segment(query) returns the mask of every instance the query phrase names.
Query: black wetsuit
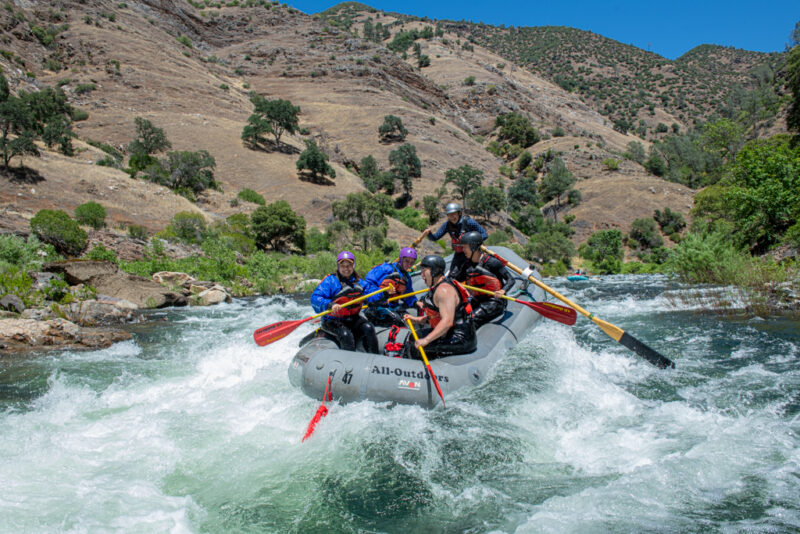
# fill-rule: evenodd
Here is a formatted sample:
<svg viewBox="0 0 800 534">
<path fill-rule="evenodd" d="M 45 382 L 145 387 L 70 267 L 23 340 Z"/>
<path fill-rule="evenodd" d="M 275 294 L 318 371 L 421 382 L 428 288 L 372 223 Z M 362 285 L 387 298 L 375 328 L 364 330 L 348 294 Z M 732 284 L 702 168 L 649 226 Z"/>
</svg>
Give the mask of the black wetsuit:
<svg viewBox="0 0 800 534">
<path fill-rule="evenodd" d="M 501 289 L 507 292 L 512 288 L 515 282 L 514 278 L 502 263 L 494 257 L 485 254 L 477 263 L 470 262 L 466 272 L 467 281 L 468 285 L 494 291 Z M 476 329 L 502 315 L 505 311 L 507 300 L 499 299 L 483 293 L 474 292 L 472 296 L 473 320 Z"/>
</svg>

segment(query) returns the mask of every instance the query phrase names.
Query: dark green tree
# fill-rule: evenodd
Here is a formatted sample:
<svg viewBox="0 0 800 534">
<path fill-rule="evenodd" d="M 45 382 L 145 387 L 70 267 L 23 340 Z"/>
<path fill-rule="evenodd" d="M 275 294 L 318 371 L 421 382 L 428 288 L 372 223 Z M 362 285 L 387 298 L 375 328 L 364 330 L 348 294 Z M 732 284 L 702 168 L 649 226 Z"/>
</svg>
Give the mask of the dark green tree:
<svg viewBox="0 0 800 534">
<path fill-rule="evenodd" d="M 499 115 L 496 119 L 495 126 L 500 128 L 498 136 L 500 140 L 505 140 L 518 145 L 524 148 L 532 145 L 538 142 L 540 138 L 539 134 L 530 122 L 529 118 L 523 114 L 511 113 Z"/>
<path fill-rule="evenodd" d="M 410 198 L 413 189 L 412 178 L 417 178 L 421 177 L 421 163 L 417 155 L 415 146 L 411 144 L 404 144 L 397 149 L 391 152 L 389 156 L 389 161 L 392 166 L 391 171 L 395 178 L 400 181 L 403 187 L 406 198 Z"/>
<path fill-rule="evenodd" d="M 536 182 L 535 178 L 526 177 L 522 177 L 515 180 L 509 188 L 507 193 L 509 209 L 512 211 L 518 210 L 527 205 L 537 205 L 539 201 Z"/>
<path fill-rule="evenodd" d="M 570 190 L 575 181 L 574 177 L 560 158 L 555 158 L 548 168 L 547 174 L 543 177 L 540 191 L 545 202 L 555 199 L 556 203 L 556 213 L 560 208 L 560 200 L 562 195 Z"/>
<path fill-rule="evenodd" d="M 658 227 L 654 219 L 650 218 L 638 218 L 633 221 L 629 237 L 629 244 L 634 248 L 640 247 L 643 249 L 652 249 L 658 247 L 663 246 L 663 240 Z M 632 244 L 630 240 L 634 240 Z"/>
<path fill-rule="evenodd" d="M 666 207 L 663 212 L 655 209 L 653 218 L 659 225 L 663 233 L 670 235 L 681 231 L 686 225 L 686 223 L 681 213 L 671 211 L 669 207 Z"/>
<path fill-rule="evenodd" d="M 187 151 L 169 152 L 164 160 L 150 165 L 144 170 L 144 177 L 148 180 L 163 185 L 194 201 L 196 195 L 207 189 L 218 189 L 219 185 L 214 178 L 215 159 L 205 150 L 195 152 Z"/>
<path fill-rule="evenodd" d="M 445 173 L 445 177 L 444 184 L 452 184 L 454 188 L 453 192 L 462 202 L 466 210 L 470 193 L 477 188 L 482 186 L 484 175 L 482 171 L 466 164 L 458 168 L 448 169 Z"/>
<path fill-rule="evenodd" d="M 274 250 L 284 252 L 293 246 L 302 252 L 305 247 L 305 236 L 306 222 L 304 218 L 293 211 L 289 203 L 284 200 L 280 200 L 265 206 L 261 206 L 254 211 L 251 216 L 250 228 L 258 247 L 264 249 L 268 247 Z"/>
<path fill-rule="evenodd" d="M 384 121 L 378 128 L 380 140 L 385 142 L 392 141 L 404 141 L 408 133 L 407 129 L 403 125 L 402 121 L 399 117 L 392 115 L 387 115 L 384 117 Z"/>
<path fill-rule="evenodd" d="M 505 206 L 505 196 L 502 190 L 496 186 L 480 186 L 471 191 L 468 196 L 470 211 L 481 215 L 484 219 L 489 220 L 491 216 L 503 210 Z"/>
<path fill-rule="evenodd" d="M 32 113 L 18 97 L 10 96 L 4 101 L 0 102 L 0 146 L 3 156 L 3 168 L 8 169 L 12 158 L 27 154 L 39 156 L 39 151 L 34 142 L 36 135 L 33 127 L 34 121 Z"/>
<path fill-rule="evenodd" d="M 299 127 L 298 115 L 301 107 L 292 105 L 290 101 L 281 99 L 269 100 L 265 99 L 262 95 L 253 94 L 250 99 L 254 106 L 254 111 L 251 117 L 254 125 L 261 125 L 263 120 L 269 125 L 270 131 L 262 131 L 259 133 L 272 133 L 275 138 L 275 145 L 276 149 L 280 149 L 280 138 L 285 131 L 293 135 Z M 250 124 L 250 118 L 247 123 Z"/>
<path fill-rule="evenodd" d="M 602 230 L 594 232 L 587 242 L 581 245 L 578 252 L 581 257 L 591 261 L 594 270 L 601 274 L 614 274 L 620 272 L 623 258 L 622 239 L 622 234 L 620 230 L 616 229 Z"/>
<path fill-rule="evenodd" d="M 327 175 L 331 178 L 337 177 L 335 171 L 328 162 L 328 157 L 317 145 L 313 140 L 306 140 L 306 149 L 300 155 L 296 163 L 297 170 L 301 172 L 305 170 L 309 171 L 313 179 L 316 180 Z"/>
<path fill-rule="evenodd" d="M 391 198 L 383 194 L 370 195 L 369 193 L 349 193 L 344 200 L 332 202 L 332 210 L 335 221 L 345 223 L 349 231 L 349 241 L 367 251 L 372 246 L 381 246 L 388 230 L 387 214 L 391 213 L 393 208 Z"/>
<path fill-rule="evenodd" d="M 243 129 L 241 136 L 241 138 L 249 148 L 256 148 L 263 145 L 266 141 L 264 135 L 272 132 L 271 123 L 263 116 L 255 113 L 250 115 L 247 123 Z"/>
<path fill-rule="evenodd" d="M 132 154 L 140 154 L 151 155 L 159 153 L 171 148 L 171 143 L 166 137 L 164 130 L 153 125 L 152 122 L 141 117 L 137 117 L 134 119 L 137 137 L 128 146 L 128 151 Z"/>
<path fill-rule="evenodd" d="M 790 131 L 800 134 L 800 45 L 795 45 L 789 53 L 786 68 L 786 85 L 792 93 L 792 97 L 786 119 L 787 127 Z"/>
<path fill-rule="evenodd" d="M 371 154 L 361 159 L 359 170 L 359 174 L 365 186 L 371 193 L 375 193 L 378 189 L 377 182 L 378 175 L 380 171 L 378 167 L 377 162 Z"/>
<path fill-rule="evenodd" d="M 439 201 L 437 197 L 430 195 L 425 195 L 423 198 L 423 210 L 428 219 L 429 224 L 433 224 L 439 219 L 440 213 Z"/>
</svg>

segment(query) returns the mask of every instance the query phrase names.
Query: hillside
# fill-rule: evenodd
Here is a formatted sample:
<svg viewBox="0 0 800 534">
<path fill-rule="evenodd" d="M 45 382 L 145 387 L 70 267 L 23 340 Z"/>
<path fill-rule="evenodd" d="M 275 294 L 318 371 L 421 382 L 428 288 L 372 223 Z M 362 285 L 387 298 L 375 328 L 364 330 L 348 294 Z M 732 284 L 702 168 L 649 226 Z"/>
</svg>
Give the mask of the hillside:
<svg viewBox="0 0 800 534">
<path fill-rule="evenodd" d="M 347 169 L 371 153 L 383 169 L 388 167 L 388 154 L 399 145 L 379 143 L 377 129 L 386 114 L 401 116 L 422 163 L 422 177 L 414 182 L 413 203 L 441 188 L 446 170 L 467 163 L 484 171 L 488 185 L 504 179 L 498 169 L 507 162 L 485 150 L 497 115 L 514 111 L 527 113 L 545 136 L 560 126 L 567 134 L 529 147 L 534 156 L 550 147 L 558 151 L 579 180 L 576 187 L 587 192 L 575 213 L 576 242 L 587 239 L 593 229 L 609 225 L 627 230 L 632 220 L 667 206 L 687 215 L 693 192 L 674 183 L 668 186 L 681 194 L 655 195 L 666 184 L 628 161 L 613 175 L 600 162 L 619 154 L 634 137 L 615 131 L 607 118 L 561 87 L 478 45 L 465 51 L 456 32 L 418 42 L 431 64 L 419 70 L 412 56 L 404 60 L 381 44 L 358 38 L 320 15 L 308 16 L 286 5 L 256 0 L 225 5 L 175 0 L 124 2 L 98 0 L 16 5 L 0 12 L 3 44 L 0 64 L 14 92 L 59 85 L 73 104 L 89 114 L 88 119 L 74 124 L 80 154 L 71 158 L 45 150 L 41 158 L 26 157 L 23 164 L 39 174 L 32 179 L 1 178 L 0 187 L 4 229 L 25 231 L 27 219 L 39 209 L 57 207 L 68 211 L 90 199 L 105 205 L 114 224 L 122 228 L 135 223 L 154 231 L 164 228 L 176 211 L 199 210 L 212 220 L 256 207 L 231 202 L 242 188 L 255 189 L 270 202 L 284 198 L 313 225 L 322 227 L 331 220 L 330 202 L 363 188 L 360 178 Z M 105 154 L 82 142 L 106 143 L 122 149 L 135 137 L 135 117 L 144 117 L 165 130 L 174 150 L 207 150 L 216 160 L 215 176 L 223 192 L 210 191 L 193 204 L 163 187 L 129 178 L 122 170 L 94 165 Z M 292 148 L 287 151 L 250 150 L 241 143 L 241 131 L 252 109 L 249 92 L 286 99 L 301 107 L 300 126 L 305 135 L 284 135 L 281 140 Z M 315 139 L 330 157 L 338 177 L 328 186 L 300 180 L 294 163 L 305 139 Z M 353 14 L 354 21 L 381 21 L 394 32 L 401 30 L 401 18 L 364 9 Z M 608 204 L 595 204 L 594 197 L 626 198 L 625 210 L 609 218 Z M 389 236 L 406 242 L 417 232 L 393 222 Z M 51 44 L 39 39 L 42 27 L 53 36 Z M 406 21 L 404 27 L 424 27 L 424 22 Z"/>
</svg>

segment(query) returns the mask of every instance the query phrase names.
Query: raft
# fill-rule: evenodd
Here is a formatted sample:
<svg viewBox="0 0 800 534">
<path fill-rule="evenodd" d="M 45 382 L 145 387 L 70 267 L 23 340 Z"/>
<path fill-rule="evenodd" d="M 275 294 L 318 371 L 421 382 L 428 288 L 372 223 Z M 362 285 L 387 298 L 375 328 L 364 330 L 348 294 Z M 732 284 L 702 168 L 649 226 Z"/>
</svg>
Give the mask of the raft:
<svg viewBox="0 0 800 534">
<path fill-rule="evenodd" d="M 340 350 L 334 342 L 324 337 L 312 337 L 295 355 L 290 364 L 288 372 L 290 382 L 312 398 L 321 401 L 330 374 L 333 399 L 341 403 L 361 401 L 388 402 L 403 404 L 415 404 L 431 409 L 442 402 L 422 361 L 361 352 Z M 442 389 L 445 398 L 459 390 L 478 386 L 484 382 L 492 367 L 525 336 L 541 317 L 537 312 L 516 302 L 508 302 L 505 314 L 479 328 L 477 349 L 471 353 L 430 360 L 431 367 Z M 534 284 L 525 285 L 523 277 L 516 275 L 516 283 L 508 294 L 520 300 L 545 301 L 545 293 Z M 527 265 L 525 261 L 508 248 L 488 247 L 514 265 Z M 376 327 L 380 348 L 387 340 L 390 328 Z M 415 290 L 427 287 L 418 274 L 411 279 Z M 397 336 L 397 341 L 404 341 L 407 329 Z M 530 274 L 541 280 L 540 274 L 532 267 Z M 444 259 L 449 263 L 453 256 Z"/>
<path fill-rule="evenodd" d="M 567 277 L 569 281 L 579 281 L 588 280 L 588 277 L 583 275 L 570 275 Z"/>
</svg>

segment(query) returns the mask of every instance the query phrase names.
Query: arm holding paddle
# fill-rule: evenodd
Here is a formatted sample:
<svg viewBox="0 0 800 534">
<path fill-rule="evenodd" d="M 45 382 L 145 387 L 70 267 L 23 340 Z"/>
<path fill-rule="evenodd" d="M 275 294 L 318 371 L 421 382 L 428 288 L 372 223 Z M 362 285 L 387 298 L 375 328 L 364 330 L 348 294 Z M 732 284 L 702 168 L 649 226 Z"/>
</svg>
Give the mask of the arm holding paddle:
<svg viewBox="0 0 800 534">
<path fill-rule="evenodd" d="M 455 310 L 459 302 L 458 294 L 452 286 L 443 284 L 434 294 L 434 303 L 439 309 L 441 319 L 436 326 L 424 338 L 415 340 L 415 348 L 424 347 L 445 335 L 454 324 L 455 316 Z M 421 323 L 428 320 L 426 314 L 415 318 L 409 315 L 405 315 L 403 320 Z"/>
</svg>

